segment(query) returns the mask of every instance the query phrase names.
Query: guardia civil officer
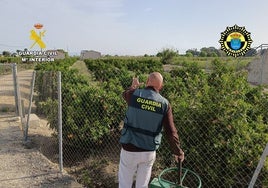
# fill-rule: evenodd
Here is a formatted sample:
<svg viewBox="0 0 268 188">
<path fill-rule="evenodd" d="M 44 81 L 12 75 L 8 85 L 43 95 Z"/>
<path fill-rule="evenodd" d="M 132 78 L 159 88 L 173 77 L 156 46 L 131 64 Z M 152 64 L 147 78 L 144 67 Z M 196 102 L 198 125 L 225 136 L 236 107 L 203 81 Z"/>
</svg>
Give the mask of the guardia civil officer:
<svg viewBox="0 0 268 188">
<path fill-rule="evenodd" d="M 163 86 L 163 76 L 158 72 L 154 72 L 149 75 L 144 89 L 137 89 L 141 84 L 137 78 L 133 78 L 131 87 L 124 91 L 123 96 L 128 105 L 124 121 L 124 126 L 121 133 L 120 142 L 122 146 L 120 157 L 119 171 L 118 175 L 119 181 L 119 188 L 131 188 L 134 180 L 134 176 L 136 173 L 136 188 L 148 187 L 151 175 L 151 171 L 156 157 L 156 151 L 160 145 L 162 133 L 161 132 L 163 127 L 167 137 L 172 152 L 179 160 L 184 161 L 184 153 L 180 147 L 179 136 L 178 138 L 177 130 L 174 124 L 173 119 L 172 109 L 167 99 L 160 95 L 159 92 Z"/>
</svg>

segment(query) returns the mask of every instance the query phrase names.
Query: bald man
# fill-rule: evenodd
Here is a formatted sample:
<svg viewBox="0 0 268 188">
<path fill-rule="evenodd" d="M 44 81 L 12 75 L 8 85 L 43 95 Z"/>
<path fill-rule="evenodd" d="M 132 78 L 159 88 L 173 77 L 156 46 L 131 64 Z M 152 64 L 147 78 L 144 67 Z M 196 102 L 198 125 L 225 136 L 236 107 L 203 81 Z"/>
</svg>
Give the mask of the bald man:
<svg viewBox="0 0 268 188">
<path fill-rule="evenodd" d="M 184 161 L 184 154 L 180 146 L 179 138 L 173 120 L 173 116 L 171 106 L 166 98 L 165 98 L 158 93 L 163 88 L 163 76 L 158 72 L 154 72 L 149 75 L 144 89 L 137 89 L 141 84 L 137 78 L 133 78 L 132 84 L 128 89 L 124 91 L 123 96 L 127 103 L 128 107 L 124 121 L 124 126 L 121 133 L 120 142 L 122 146 L 120 157 L 119 171 L 118 175 L 119 179 L 119 188 L 131 188 L 134 180 L 134 176 L 136 173 L 136 183 L 135 181 L 136 188 L 148 187 L 151 175 L 151 171 L 156 157 L 156 151 L 161 143 L 162 131 L 164 127 L 172 153 L 176 155 L 179 160 Z"/>
</svg>

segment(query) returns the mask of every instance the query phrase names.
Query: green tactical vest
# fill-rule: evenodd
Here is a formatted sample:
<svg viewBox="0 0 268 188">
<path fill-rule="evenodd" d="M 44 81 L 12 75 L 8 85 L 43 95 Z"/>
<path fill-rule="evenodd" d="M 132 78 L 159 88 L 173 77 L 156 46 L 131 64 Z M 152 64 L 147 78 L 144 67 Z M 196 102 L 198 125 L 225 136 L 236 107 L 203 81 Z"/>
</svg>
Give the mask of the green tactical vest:
<svg viewBox="0 0 268 188">
<path fill-rule="evenodd" d="M 162 132 L 161 134 L 162 128 L 162 123 L 164 115 L 167 113 L 168 105 L 168 101 L 158 93 L 151 89 L 147 88 L 143 89 L 136 89 L 132 95 L 130 103 L 128 107 L 124 121 L 124 126 L 121 133 L 120 143 L 127 144 L 131 143 L 137 147 L 150 151 L 154 151 L 157 150 L 161 142 Z"/>
</svg>

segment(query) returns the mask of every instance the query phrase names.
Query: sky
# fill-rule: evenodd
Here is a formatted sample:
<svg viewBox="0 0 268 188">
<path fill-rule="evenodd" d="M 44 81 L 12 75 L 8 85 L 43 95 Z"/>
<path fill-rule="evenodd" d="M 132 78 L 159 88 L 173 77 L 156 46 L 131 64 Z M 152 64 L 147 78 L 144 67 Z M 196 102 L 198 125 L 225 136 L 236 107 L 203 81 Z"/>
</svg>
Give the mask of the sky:
<svg viewBox="0 0 268 188">
<path fill-rule="evenodd" d="M 0 53 L 5 50 L 13 52 L 27 48 L 29 50 L 41 50 L 37 44 L 30 48 L 34 41 L 30 39 L 30 32 L 33 28 L 37 33 L 45 30 L 45 34 L 42 38 L 47 50 L 54 49 L 62 49 L 72 54 L 80 54 L 81 50 L 93 50 L 101 52 L 102 55 L 154 55 L 166 48 L 178 50 L 180 54 L 184 54 L 186 50 L 195 48 L 199 50 L 203 47 L 211 47 L 220 48 L 220 44 L 221 32 L 224 32 L 227 26 L 230 27 L 236 25 L 245 27 L 247 31 L 251 33 L 251 38 L 253 42 L 250 47 L 256 47 L 262 44 L 268 44 L 268 15 L 267 10 L 268 4 L 268 0 L 237 0 L 235 1 L 229 0 L 117 0 L 0 0 Z M 43 28 L 39 31 L 34 28 L 35 23 L 43 23 Z"/>
</svg>

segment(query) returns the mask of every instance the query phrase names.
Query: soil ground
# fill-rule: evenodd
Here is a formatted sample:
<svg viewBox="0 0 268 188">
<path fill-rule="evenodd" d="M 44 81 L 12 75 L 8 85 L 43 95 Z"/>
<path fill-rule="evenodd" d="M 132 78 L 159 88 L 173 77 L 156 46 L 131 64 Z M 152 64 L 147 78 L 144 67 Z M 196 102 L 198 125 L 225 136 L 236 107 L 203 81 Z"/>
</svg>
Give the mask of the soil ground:
<svg viewBox="0 0 268 188">
<path fill-rule="evenodd" d="M 19 126 L 19 122 L 14 118 L 5 118 L 1 117 L 0 120 L 0 184 L 0 188 L 15 188 L 26 187 L 33 188 L 31 187 L 51 188 L 55 187 L 64 188 L 77 188 L 82 187 L 69 175 L 66 172 L 60 173 L 58 165 L 49 161 L 49 160 L 34 147 L 28 147 L 28 145 L 24 143 L 23 139 L 22 132 Z"/>
</svg>

